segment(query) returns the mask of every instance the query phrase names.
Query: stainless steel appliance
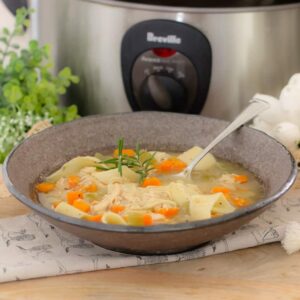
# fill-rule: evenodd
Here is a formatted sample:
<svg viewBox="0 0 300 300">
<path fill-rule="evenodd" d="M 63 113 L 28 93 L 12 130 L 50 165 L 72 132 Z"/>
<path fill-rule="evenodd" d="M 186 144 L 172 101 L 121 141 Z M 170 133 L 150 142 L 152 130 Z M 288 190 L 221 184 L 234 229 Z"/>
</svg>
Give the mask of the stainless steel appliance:
<svg viewBox="0 0 300 300">
<path fill-rule="evenodd" d="M 133 110 L 159 110 L 201 114 L 224 119 L 232 119 L 246 104 L 256 91 L 276 96 L 292 74 L 300 71 L 300 1 L 269 0 L 221 1 L 162 0 L 126 1 L 100 0 L 38 0 L 38 24 L 40 41 L 50 43 L 53 48 L 56 66 L 60 68 L 68 64 L 81 79 L 80 85 L 72 87 L 68 98 L 79 105 L 81 113 L 86 114 L 123 112 Z"/>
</svg>

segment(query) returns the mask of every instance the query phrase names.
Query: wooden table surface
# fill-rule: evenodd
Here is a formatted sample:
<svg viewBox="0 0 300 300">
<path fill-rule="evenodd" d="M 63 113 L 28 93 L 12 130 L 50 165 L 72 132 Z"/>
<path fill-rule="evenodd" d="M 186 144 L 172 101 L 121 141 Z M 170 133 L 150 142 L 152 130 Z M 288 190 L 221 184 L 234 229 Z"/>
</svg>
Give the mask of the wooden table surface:
<svg viewBox="0 0 300 300">
<path fill-rule="evenodd" d="M 49 299 L 138 299 L 207 299 L 229 300 L 240 299 L 269 299 L 300 300 L 300 252 L 288 256 L 278 243 L 267 245 L 189 261 L 100 271 L 21 281 L 0 284 L 0 299 L 28 299 L 32 300 Z M 2 197 L 0 203 L 0 218 L 8 217 L 27 213 L 28 209 L 16 200 L 10 196 Z M 0 185 L 0 195 L 3 191 Z"/>
</svg>

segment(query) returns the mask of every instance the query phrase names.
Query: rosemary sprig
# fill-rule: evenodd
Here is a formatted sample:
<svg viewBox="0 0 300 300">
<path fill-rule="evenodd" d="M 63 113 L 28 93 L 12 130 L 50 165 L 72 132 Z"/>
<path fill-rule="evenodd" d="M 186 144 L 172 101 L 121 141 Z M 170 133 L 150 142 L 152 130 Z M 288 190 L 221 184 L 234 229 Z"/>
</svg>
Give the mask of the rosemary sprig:
<svg viewBox="0 0 300 300">
<path fill-rule="evenodd" d="M 155 153 L 154 153 L 148 158 L 144 160 L 142 158 L 143 153 L 141 149 L 139 143 L 137 143 L 136 148 L 136 154 L 134 158 L 136 159 L 137 165 L 137 169 L 134 171 L 140 175 L 140 182 L 144 182 L 143 181 L 148 175 L 150 171 L 154 169 L 154 165 L 153 165 Z"/>
<path fill-rule="evenodd" d="M 122 166 L 126 166 L 135 172 L 140 175 L 140 182 L 142 182 L 148 175 L 150 171 L 154 169 L 154 159 L 155 153 L 146 158 L 144 157 L 149 153 L 141 149 L 139 143 L 136 144 L 135 155 L 133 156 L 129 156 L 123 153 L 124 145 L 124 139 L 120 138 L 118 141 L 118 156 L 115 158 L 110 158 L 105 160 L 101 160 L 97 166 L 97 169 L 105 171 L 117 168 L 121 177 L 122 175 Z"/>
</svg>

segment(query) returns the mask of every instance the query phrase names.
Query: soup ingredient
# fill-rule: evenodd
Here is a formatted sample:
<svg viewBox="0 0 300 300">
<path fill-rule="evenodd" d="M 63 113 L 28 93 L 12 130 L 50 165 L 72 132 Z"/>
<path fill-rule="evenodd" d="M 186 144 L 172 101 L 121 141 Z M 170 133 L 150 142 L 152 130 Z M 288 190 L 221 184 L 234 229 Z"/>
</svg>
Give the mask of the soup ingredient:
<svg viewBox="0 0 300 300">
<path fill-rule="evenodd" d="M 245 175 L 234 175 L 234 177 L 235 181 L 240 183 L 242 184 L 248 182 L 248 177 Z"/>
<path fill-rule="evenodd" d="M 84 187 L 84 191 L 87 192 L 91 193 L 99 191 L 98 190 L 98 188 L 96 184 L 92 183 Z"/>
<path fill-rule="evenodd" d="M 84 212 L 88 213 L 90 210 L 90 204 L 83 200 L 79 198 L 80 199 L 76 199 L 73 203 L 73 206 L 78 209 Z"/>
<path fill-rule="evenodd" d="M 114 183 L 136 182 L 140 181 L 140 177 L 139 174 L 130 169 L 126 166 L 121 166 L 121 175 L 119 169 L 111 169 L 104 172 L 98 172 L 93 175 L 97 180 L 105 184 Z"/>
<path fill-rule="evenodd" d="M 155 169 L 160 173 L 176 173 L 180 172 L 184 169 L 186 168 L 187 164 L 183 161 L 182 160 L 175 157 L 171 157 L 171 158 L 165 160 L 160 163 L 155 165 Z"/>
<path fill-rule="evenodd" d="M 214 193 L 216 194 L 208 195 L 193 195 L 190 201 L 189 209 L 191 217 L 192 220 L 196 220 L 207 219 L 211 217 L 211 213 L 214 213 L 221 214 L 233 212 L 235 209 L 229 202 L 226 198 L 223 193 Z"/>
<path fill-rule="evenodd" d="M 252 202 L 247 199 L 241 198 L 234 198 L 236 199 L 232 199 L 231 202 L 237 207 L 245 207 L 250 205 L 251 203 Z"/>
<path fill-rule="evenodd" d="M 122 149 L 122 155 L 126 156 L 133 157 L 137 154 L 136 153 L 133 149 Z M 119 155 L 119 150 L 117 149 L 115 149 L 113 155 L 114 157 L 118 157 Z"/>
<path fill-rule="evenodd" d="M 184 162 L 188 165 L 193 161 L 195 157 L 203 151 L 203 149 L 197 146 L 195 146 L 190 149 L 184 152 L 178 156 L 178 160 L 179 159 Z M 194 170 L 202 171 L 211 168 L 216 162 L 216 160 L 214 156 L 210 153 L 209 153 L 195 166 Z"/>
<path fill-rule="evenodd" d="M 145 226 L 149 226 L 153 224 L 153 220 L 151 215 L 149 214 L 145 214 L 143 217 L 143 225 Z"/>
<path fill-rule="evenodd" d="M 56 124 L 72 120 L 78 117 L 76 106 L 62 107 L 59 106 L 59 97 L 64 94 L 69 86 L 79 81 L 78 77 L 73 75 L 70 68 L 65 68 L 60 71 L 57 76 L 52 75 L 51 68 L 50 47 L 47 45 L 40 47 L 37 41 L 31 40 L 27 48 L 20 49 L 19 45 L 14 43 L 14 37 L 24 35 L 24 28 L 29 27 L 29 16 L 33 11 L 23 8 L 17 9 L 15 27 L 11 30 L 4 28 L 0 37 L 0 129 L 1 133 L 0 142 L 0 162 L 2 162 L 6 156 L 16 144 L 26 137 L 26 133 L 36 122 L 47 119 L 52 123 Z"/>
<path fill-rule="evenodd" d="M 136 150 L 134 151 L 131 149 L 124 149 L 124 139 L 122 138 L 118 140 L 118 149 L 114 151 L 113 156 L 117 156 L 115 157 L 100 161 L 97 167 L 100 170 L 108 170 L 117 169 L 121 177 L 123 174 L 123 167 L 121 166 L 126 166 L 127 168 L 132 169 L 135 173 L 139 174 L 140 178 L 139 181 L 142 182 L 148 175 L 150 171 L 154 169 L 153 165 L 155 153 L 151 154 L 149 152 L 141 150 L 139 144 L 136 145 Z"/>
<path fill-rule="evenodd" d="M 83 156 L 75 158 L 66 163 L 58 170 L 49 176 L 41 183 L 37 184 L 38 198 L 43 205 L 56 211 L 70 216 L 93 222 L 100 222 L 108 224 L 138 226 L 150 226 L 158 224 L 170 224 L 215 218 L 252 204 L 260 198 L 263 192 L 262 187 L 252 174 L 240 166 L 214 158 L 214 163 L 207 169 L 193 172 L 193 176 L 191 181 L 174 180 L 172 176 L 165 176 L 159 180 L 156 176 L 162 172 L 180 172 L 186 164 L 179 159 L 180 154 L 158 152 L 161 160 L 156 159 L 156 152 L 151 153 L 141 149 L 137 146 L 132 157 L 122 150 L 130 148 L 123 148 L 123 141 L 119 142 L 118 157 L 114 157 L 116 150 L 111 155 Z M 140 171 L 145 161 L 150 161 L 146 172 L 148 176 L 141 181 Z M 52 188 L 39 188 L 46 183 L 50 184 Z M 194 153 L 188 150 L 184 153 Z M 163 166 L 168 166 L 165 170 Z"/>
<path fill-rule="evenodd" d="M 169 187 L 169 191 L 171 195 L 171 197 L 175 202 L 177 205 L 182 206 L 187 206 L 191 196 L 192 196 L 199 193 L 199 189 L 197 186 L 190 184 L 184 184 L 186 183 L 175 181 L 177 182 L 170 182 Z"/>
<path fill-rule="evenodd" d="M 88 156 L 81 156 L 74 158 L 69 161 L 66 163 L 58 170 L 49 176 L 47 177 L 47 181 L 52 182 L 57 182 L 60 178 L 72 176 L 74 174 L 75 174 L 84 167 L 95 166 L 96 166 L 99 161 L 96 157 Z"/>
<path fill-rule="evenodd" d="M 167 218 L 171 218 L 175 216 L 179 212 L 179 208 L 177 207 L 173 207 L 167 208 L 161 207 L 163 208 L 154 209 L 154 212 L 160 214 L 164 215 Z"/>
<path fill-rule="evenodd" d="M 222 193 L 226 195 L 229 195 L 230 193 L 230 189 L 223 186 L 216 186 L 211 189 L 211 193 Z"/>
<path fill-rule="evenodd" d="M 124 219 L 119 215 L 115 213 L 111 212 L 107 212 L 103 214 L 102 218 L 102 222 L 108 224 L 122 225 L 126 225 L 126 223 Z"/>
<path fill-rule="evenodd" d="M 36 185 L 36 189 L 40 192 L 47 193 L 54 189 L 55 188 L 55 184 L 53 183 L 47 182 L 43 182 L 41 183 L 40 183 Z"/>
<path fill-rule="evenodd" d="M 69 191 L 68 193 L 67 191 L 66 198 L 68 203 L 72 205 L 73 205 L 75 201 L 79 199 L 83 199 L 83 193 L 79 191 Z"/>
<path fill-rule="evenodd" d="M 78 209 L 71 205 L 67 203 L 62 201 L 56 206 L 54 210 L 59 213 L 72 217 L 77 218 L 82 218 L 87 216 L 87 214 Z"/>
<path fill-rule="evenodd" d="M 88 216 L 83 216 L 82 219 L 89 221 L 96 222 L 100 222 L 102 218 L 102 216 L 100 215 L 86 215 Z"/>
<path fill-rule="evenodd" d="M 80 181 L 80 177 L 76 175 L 71 176 L 73 175 L 69 176 L 68 179 L 68 184 L 69 188 L 73 188 L 77 186 L 78 185 Z"/>
<path fill-rule="evenodd" d="M 111 207 L 111 211 L 115 213 L 119 213 L 123 211 L 125 208 L 125 206 L 121 205 L 112 205 Z"/>
<path fill-rule="evenodd" d="M 152 186 L 159 186 L 161 185 L 161 181 L 156 177 L 151 177 L 144 179 L 144 180 L 142 184 L 143 187 Z"/>
</svg>

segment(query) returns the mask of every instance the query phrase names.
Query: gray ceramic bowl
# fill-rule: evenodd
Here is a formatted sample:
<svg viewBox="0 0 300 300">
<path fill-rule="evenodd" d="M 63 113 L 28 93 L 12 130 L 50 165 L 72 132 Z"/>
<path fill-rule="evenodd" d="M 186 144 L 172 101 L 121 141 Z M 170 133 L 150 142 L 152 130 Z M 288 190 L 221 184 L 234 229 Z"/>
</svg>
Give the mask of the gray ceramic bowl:
<svg viewBox="0 0 300 300">
<path fill-rule="evenodd" d="M 195 145 L 205 146 L 226 126 L 226 122 L 194 115 L 152 112 L 139 112 L 135 113 L 87 117 L 68 123 L 50 128 L 27 139 L 14 149 L 4 163 L 4 180 L 9 190 L 16 198 L 53 224 L 80 237 L 91 241 L 105 248 L 128 253 L 151 254 L 174 253 L 194 248 L 203 243 L 220 237 L 238 228 L 261 213 L 286 192 L 294 182 L 297 172 L 295 162 L 290 153 L 279 143 L 261 132 L 245 127 L 228 137 L 212 151 L 216 156 L 241 164 L 255 174 L 265 186 L 266 193 L 264 199 L 251 206 L 217 218 L 173 225 L 159 225 L 147 227 L 133 227 L 89 222 L 58 214 L 42 206 L 33 199 L 33 185 L 41 176 L 46 175 L 57 169 L 66 161 L 76 156 L 114 149 L 118 138 L 125 137 L 126 146 L 132 147 L 138 142 L 147 149 L 165 150 L 179 152 Z"/>
</svg>

